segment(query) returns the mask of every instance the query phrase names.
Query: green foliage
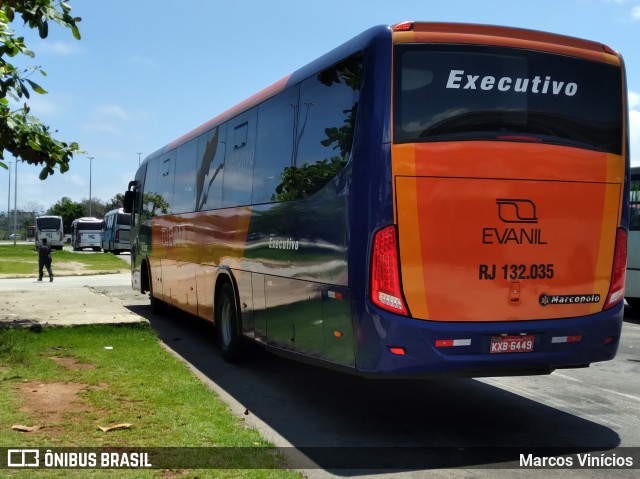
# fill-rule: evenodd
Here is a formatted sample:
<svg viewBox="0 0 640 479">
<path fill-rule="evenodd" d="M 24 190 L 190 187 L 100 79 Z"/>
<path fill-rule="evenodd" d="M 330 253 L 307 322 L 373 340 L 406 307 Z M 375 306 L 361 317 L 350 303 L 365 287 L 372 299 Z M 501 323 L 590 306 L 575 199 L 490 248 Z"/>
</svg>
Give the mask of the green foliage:
<svg viewBox="0 0 640 479">
<path fill-rule="evenodd" d="M 129 267 L 118 257 L 114 255 L 98 254 L 81 254 L 66 250 L 52 252 L 54 272 L 60 274 L 62 270 L 69 270 L 64 263 L 74 263 L 74 272 L 80 269 L 76 264 L 81 263 L 82 272 L 101 272 L 125 270 Z M 30 275 L 34 277 L 38 274 L 38 255 L 34 248 L 33 244 L 1 244 L 0 249 L 0 274 L 9 276 Z"/>
<path fill-rule="evenodd" d="M 67 233 L 71 231 L 71 223 L 77 218 L 84 216 L 84 212 L 85 208 L 83 204 L 74 202 L 69 197 L 64 197 L 48 210 L 48 214 L 57 216 L 61 216 L 63 220 L 64 230 Z"/>
<path fill-rule="evenodd" d="M 29 115 L 30 109 L 26 102 L 13 111 L 9 99 L 19 103 L 31 98 L 31 92 L 46 94 L 45 90 L 30 77 L 35 73 L 46 74 L 39 66 L 19 70 L 5 59 L 22 55 L 32 58 L 36 55 L 27 48 L 23 37 L 16 37 L 9 25 L 19 16 L 28 28 L 37 29 L 40 37 L 44 39 L 48 36 L 49 21 L 52 21 L 66 28 L 70 28 L 74 37 L 80 40 L 80 35 L 77 24 L 81 19 L 70 15 L 71 8 L 66 2 L 51 0 L 11 0 L 0 3 L 0 146 L 0 167 L 7 168 L 4 162 L 4 150 L 30 164 L 43 166 L 39 179 L 44 180 L 58 168 L 62 174 L 69 170 L 69 162 L 75 153 L 80 153 L 79 145 L 75 142 L 63 142 L 52 137 L 48 126 L 39 121 L 36 117 Z"/>
<path fill-rule="evenodd" d="M 221 455 L 216 462 L 218 469 L 184 470 L 149 469 L 145 470 L 55 469 L 11 473 L 10 477 L 83 478 L 163 478 L 170 477 L 212 479 L 229 477 L 282 478 L 300 478 L 298 473 L 286 470 L 282 460 L 273 454 L 274 448 L 255 430 L 247 427 L 180 361 L 161 346 L 154 332 L 148 325 L 95 325 L 67 328 L 46 328 L 36 331 L 24 329 L 0 330 L 0 396 L 0 423 L 4 425 L 19 424 L 44 424 L 39 433 L 18 435 L 8 427 L 0 429 L 0 447 L 12 447 L 18 440 L 23 447 L 124 447 L 219 448 L 220 452 L 229 451 L 228 457 Z M 84 389 L 73 398 L 86 409 L 81 413 L 62 414 L 54 420 L 49 414 L 41 417 L 20 410 L 27 397 L 20 393 L 20 386 L 32 382 L 39 384 L 82 384 Z M 111 425 L 123 422 L 131 424 L 129 429 L 104 434 L 96 425 Z M 56 360 L 64 359 L 90 367 L 78 369 L 61 366 Z"/>
</svg>

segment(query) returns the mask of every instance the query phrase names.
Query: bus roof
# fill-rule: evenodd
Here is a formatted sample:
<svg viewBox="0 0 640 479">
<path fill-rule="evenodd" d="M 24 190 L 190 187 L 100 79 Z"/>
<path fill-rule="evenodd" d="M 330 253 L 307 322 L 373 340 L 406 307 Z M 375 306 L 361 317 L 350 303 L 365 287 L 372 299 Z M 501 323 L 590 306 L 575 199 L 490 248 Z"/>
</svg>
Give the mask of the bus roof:
<svg viewBox="0 0 640 479">
<path fill-rule="evenodd" d="M 619 63 L 619 55 L 609 47 L 599 42 L 558 34 L 534 30 L 510 27 L 474 24 L 423 22 L 407 22 L 393 26 L 396 34 L 406 32 L 412 37 L 410 41 L 429 42 L 462 43 L 501 45 L 513 47 L 538 50 L 581 57 L 613 63 Z"/>
<path fill-rule="evenodd" d="M 93 217 L 82 217 L 74 220 L 72 223 L 79 222 L 100 222 L 103 220 Z"/>
</svg>

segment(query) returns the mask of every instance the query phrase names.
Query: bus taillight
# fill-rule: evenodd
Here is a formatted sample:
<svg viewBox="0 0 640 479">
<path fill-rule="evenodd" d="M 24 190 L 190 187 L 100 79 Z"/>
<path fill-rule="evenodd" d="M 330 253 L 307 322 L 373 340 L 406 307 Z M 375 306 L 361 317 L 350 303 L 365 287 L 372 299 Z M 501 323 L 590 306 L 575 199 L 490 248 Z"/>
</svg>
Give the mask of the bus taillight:
<svg viewBox="0 0 640 479">
<path fill-rule="evenodd" d="M 393 31 L 396 32 L 413 31 L 415 23 L 414 21 L 407 21 L 400 23 L 393 26 Z"/>
<path fill-rule="evenodd" d="M 385 228 L 377 232 L 374 237 L 373 244 L 372 264 L 371 273 L 371 294 L 373 303 L 380 308 L 399 314 L 409 315 L 403 298 L 401 285 L 396 234 L 396 229 L 393 225 Z"/>
<path fill-rule="evenodd" d="M 618 228 L 616 238 L 610 290 L 606 300 L 604 308 L 607 309 L 622 301 L 624 297 L 624 289 L 626 268 L 627 252 L 627 234 L 626 230 L 622 228 Z"/>
</svg>

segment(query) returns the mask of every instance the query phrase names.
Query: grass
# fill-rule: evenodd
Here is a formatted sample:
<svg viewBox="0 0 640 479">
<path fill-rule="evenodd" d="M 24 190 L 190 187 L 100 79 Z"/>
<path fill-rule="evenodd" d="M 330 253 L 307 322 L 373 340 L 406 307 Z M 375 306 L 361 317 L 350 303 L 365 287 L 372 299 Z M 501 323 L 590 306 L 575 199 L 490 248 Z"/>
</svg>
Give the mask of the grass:
<svg viewBox="0 0 640 479">
<path fill-rule="evenodd" d="M 99 325 L 68 328 L 48 328 L 38 331 L 23 329 L 0 328 L 0 447 L 39 448 L 70 447 L 210 447 L 247 448 L 240 465 L 232 453 L 223 469 L 210 469 L 169 471 L 158 469 L 136 470 L 28 470 L 4 469 L 4 477 L 79 478 L 83 477 L 128 478 L 186 478 L 251 477 L 262 478 L 301 477 L 296 473 L 282 469 L 282 463 L 256 431 L 245 427 L 214 394 L 189 371 L 186 365 L 162 348 L 151 328 L 146 323 L 133 326 Z M 34 411 L 28 394 L 46 384 L 74 385 L 77 397 L 67 403 L 72 405 L 80 401 L 82 412 L 72 409 L 52 415 L 51 411 Z M 37 432 L 20 433 L 10 429 L 13 424 L 41 426 Z M 131 423 L 131 428 L 104 433 L 97 426 L 108 426 L 119 423 Z M 84 366 L 80 369 L 66 367 L 59 362 L 65 359 Z"/>
<path fill-rule="evenodd" d="M 0 246 L 0 274 L 21 276 L 31 275 L 36 276 L 38 273 L 38 255 L 33 246 L 22 244 L 18 245 L 6 244 Z M 64 263 L 81 263 L 83 271 L 115 271 L 129 268 L 120 258 L 112 254 L 87 254 L 64 250 L 54 250 L 52 254 L 54 275 L 57 268 L 64 269 Z"/>
</svg>

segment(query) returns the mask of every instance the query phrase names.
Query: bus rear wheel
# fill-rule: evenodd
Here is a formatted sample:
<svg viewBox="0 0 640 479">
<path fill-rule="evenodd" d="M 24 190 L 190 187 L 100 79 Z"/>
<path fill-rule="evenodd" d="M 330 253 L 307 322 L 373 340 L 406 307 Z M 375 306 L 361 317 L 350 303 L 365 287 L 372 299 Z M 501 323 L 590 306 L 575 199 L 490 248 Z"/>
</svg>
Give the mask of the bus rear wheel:
<svg viewBox="0 0 640 479">
<path fill-rule="evenodd" d="M 216 302 L 216 313 L 215 317 L 218 343 L 223 357 L 227 362 L 236 362 L 241 358 L 242 341 L 240 319 L 237 310 L 235 297 L 232 286 L 228 283 L 224 283 L 220 288 Z"/>
</svg>

